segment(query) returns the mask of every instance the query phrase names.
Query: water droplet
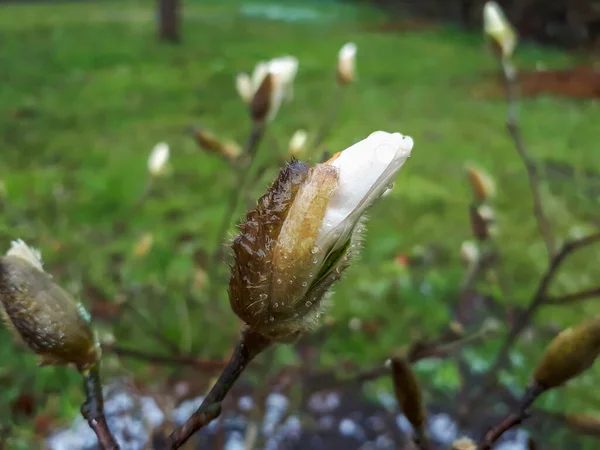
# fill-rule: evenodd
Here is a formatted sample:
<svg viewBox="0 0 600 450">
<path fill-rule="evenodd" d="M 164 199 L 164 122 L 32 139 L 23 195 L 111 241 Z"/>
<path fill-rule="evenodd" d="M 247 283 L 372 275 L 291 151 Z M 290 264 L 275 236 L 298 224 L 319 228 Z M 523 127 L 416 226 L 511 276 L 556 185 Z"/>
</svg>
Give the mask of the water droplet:
<svg viewBox="0 0 600 450">
<path fill-rule="evenodd" d="M 316 246 L 312 248 L 311 252 L 312 254 L 316 254 L 319 250 L 317 246 Z"/>
<path fill-rule="evenodd" d="M 317 258 L 313 258 L 313 264 L 317 264 L 318 263 L 318 259 Z"/>
<path fill-rule="evenodd" d="M 273 322 L 274 321 L 274 317 L 272 315 L 269 319 L 269 321 Z"/>
<path fill-rule="evenodd" d="M 277 279 L 277 284 L 281 284 L 282 282 L 282 280 L 281 279 Z"/>
<path fill-rule="evenodd" d="M 293 280 L 289 280 L 289 284 L 293 284 Z"/>
<path fill-rule="evenodd" d="M 302 281 L 302 286 L 305 287 L 309 284 L 305 281 L 303 283 Z"/>
<path fill-rule="evenodd" d="M 274 306 L 276 308 L 280 307 L 279 306 L 278 303 L 275 303 Z"/>
<path fill-rule="evenodd" d="M 312 272 L 308 274 L 309 278 L 312 278 L 314 276 Z"/>
<path fill-rule="evenodd" d="M 308 307 L 310 307 L 312 304 L 312 302 L 310 301 L 306 301 L 305 305 Z"/>
<path fill-rule="evenodd" d="M 293 317 L 297 317 L 300 315 L 298 313 L 294 313 Z"/>
<path fill-rule="evenodd" d="M 263 300 L 267 299 L 268 298 L 268 294 L 265 293 L 261 293 L 259 296 L 260 299 Z"/>
<path fill-rule="evenodd" d="M 386 187 L 387 190 L 388 188 L 388 190 L 393 188 L 394 184 L 393 183 L 389 183 Z"/>
</svg>

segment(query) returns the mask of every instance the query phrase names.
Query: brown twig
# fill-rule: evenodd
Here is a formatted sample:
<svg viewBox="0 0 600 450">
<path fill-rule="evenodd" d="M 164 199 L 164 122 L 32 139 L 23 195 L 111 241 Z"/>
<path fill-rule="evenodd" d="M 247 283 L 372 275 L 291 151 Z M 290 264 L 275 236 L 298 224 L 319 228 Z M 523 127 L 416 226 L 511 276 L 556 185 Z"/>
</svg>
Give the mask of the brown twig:
<svg viewBox="0 0 600 450">
<path fill-rule="evenodd" d="M 96 435 L 101 449 L 106 450 L 118 450 L 119 447 L 109 429 L 104 414 L 104 406 L 102 394 L 102 388 L 98 366 L 93 367 L 81 371 L 84 379 L 84 388 L 86 400 L 81 408 L 81 414 L 87 420 L 89 425 Z"/>
<path fill-rule="evenodd" d="M 220 225 L 216 243 L 217 246 L 212 259 L 214 265 L 223 255 L 224 248 L 222 244 L 239 201 L 240 195 L 243 195 L 244 189 L 249 177 L 250 169 L 265 131 L 265 126 L 264 122 L 253 121 L 250 134 L 245 144 L 243 152 L 241 156 L 242 160 L 237 168 L 236 176 L 237 180 L 236 186 L 231 190 L 227 208 Z"/>
<path fill-rule="evenodd" d="M 529 155 L 526 150 L 524 142 L 518 122 L 518 95 L 516 70 L 508 60 L 501 59 L 502 72 L 505 85 L 508 108 L 508 115 L 506 125 L 517 151 L 525 166 L 528 177 L 530 189 L 533 197 L 533 211 L 538 224 L 538 227 L 545 243 L 549 259 L 553 258 L 555 251 L 555 242 L 550 223 L 544 211 L 542 201 L 540 190 L 540 180 L 536 164 Z"/>
<path fill-rule="evenodd" d="M 122 347 L 115 345 L 103 346 L 104 352 L 111 352 L 120 356 L 147 361 L 154 364 L 180 366 L 188 366 L 203 370 L 211 371 L 222 370 L 226 365 L 226 361 L 217 361 L 203 360 L 192 357 L 182 356 L 166 356 L 153 353 L 135 350 Z"/>
<path fill-rule="evenodd" d="M 241 338 L 234 350 L 230 360 L 219 377 L 217 381 L 203 401 L 201 405 L 195 413 L 181 426 L 175 430 L 167 439 L 166 449 L 177 449 L 183 445 L 191 436 L 219 415 L 221 403 L 240 375 L 253 358 L 268 347 L 273 342 L 259 334 L 246 329 L 242 333 Z"/>
<path fill-rule="evenodd" d="M 510 331 L 494 362 L 491 366 L 486 375 L 482 384 L 482 388 L 481 395 L 494 383 L 497 373 L 505 365 L 510 350 L 526 327 L 531 321 L 538 309 L 544 304 L 547 297 L 548 290 L 558 271 L 567 257 L 577 250 L 588 246 L 600 240 L 600 231 L 583 238 L 566 242 L 557 253 L 553 256 L 545 273 L 540 281 L 528 308 L 519 317 L 517 321 Z"/>
<path fill-rule="evenodd" d="M 573 303 L 590 299 L 596 297 L 600 296 L 600 287 L 596 287 L 591 289 L 578 292 L 561 296 L 555 297 L 548 297 L 544 299 L 544 303 L 548 305 L 569 305 Z"/>
<path fill-rule="evenodd" d="M 498 424 L 491 428 L 484 436 L 479 444 L 479 450 L 488 450 L 492 449 L 494 445 L 503 434 L 516 426 L 520 425 L 523 421 L 529 417 L 529 408 L 544 390 L 544 389 L 535 384 L 528 388 L 523 397 L 516 412 L 510 414 Z"/>
<path fill-rule="evenodd" d="M 458 350 L 487 336 L 490 331 L 484 327 L 472 335 L 458 338 L 450 342 L 431 343 L 419 341 L 411 345 L 405 352 L 405 356 L 409 363 L 414 364 L 422 360 L 448 357 Z M 361 371 L 352 376 L 327 382 L 325 385 L 319 386 L 318 390 L 328 390 L 349 384 L 360 384 L 391 375 L 391 369 L 384 366 L 378 366 L 371 369 Z"/>
</svg>

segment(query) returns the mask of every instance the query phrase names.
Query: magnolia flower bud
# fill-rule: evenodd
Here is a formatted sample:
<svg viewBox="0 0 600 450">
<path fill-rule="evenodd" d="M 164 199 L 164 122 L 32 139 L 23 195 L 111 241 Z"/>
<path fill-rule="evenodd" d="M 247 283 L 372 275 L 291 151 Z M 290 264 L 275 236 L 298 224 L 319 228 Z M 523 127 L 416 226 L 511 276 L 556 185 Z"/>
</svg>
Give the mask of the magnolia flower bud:
<svg viewBox="0 0 600 450">
<path fill-rule="evenodd" d="M 470 212 L 471 226 L 473 234 L 478 240 L 485 240 L 494 235 L 496 231 L 495 224 L 495 214 L 493 209 L 489 206 L 484 204 L 478 207 L 473 205 L 470 206 Z"/>
<path fill-rule="evenodd" d="M 408 361 L 404 358 L 391 358 L 392 377 L 395 393 L 399 404 L 406 417 L 415 430 L 415 435 L 417 442 L 424 439 L 426 415 L 422 400 L 421 391 L 416 377 Z"/>
<path fill-rule="evenodd" d="M 322 309 L 324 296 L 332 284 L 340 278 L 357 246 L 357 225 L 365 211 L 384 191 L 409 156 L 414 142 L 410 137 L 382 132 L 377 132 L 335 156 L 330 161 L 310 168 L 307 164 L 294 160 L 283 169 L 273 184 L 259 201 L 256 209 L 247 215 L 247 221 L 240 226 L 241 234 L 234 239 L 232 246 L 235 256 L 229 288 L 230 302 L 233 310 L 252 330 L 274 340 L 288 341 L 314 325 Z"/>
<path fill-rule="evenodd" d="M 561 385 L 590 368 L 600 353 L 600 316 L 572 328 L 565 330 L 556 336 L 547 349 L 535 371 L 534 378 L 535 382 L 543 388 L 550 389 Z"/>
<path fill-rule="evenodd" d="M 251 77 L 244 73 L 238 75 L 236 79 L 236 88 L 241 98 L 249 105 L 252 117 L 256 121 L 272 120 L 276 115 L 283 101 L 293 99 L 293 84 L 298 68 L 298 60 L 290 55 L 257 64 Z"/>
<path fill-rule="evenodd" d="M 475 263 L 479 258 L 480 253 L 478 247 L 476 243 L 472 241 L 464 241 L 461 246 L 460 253 L 461 259 L 464 265 L 468 267 Z"/>
<path fill-rule="evenodd" d="M 208 152 L 217 154 L 224 157 L 229 160 L 233 161 L 237 159 L 241 153 L 241 150 L 236 143 L 229 141 L 222 142 L 215 134 L 208 130 L 200 128 L 191 127 L 191 130 L 198 145 L 204 150 Z"/>
<path fill-rule="evenodd" d="M 290 156 L 298 157 L 304 152 L 308 138 L 308 134 L 303 130 L 297 130 L 292 137 L 289 143 L 289 152 Z"/>
<path fill-rule="evenodd" d="M 99 361 L 101 350 L 89 322 L 89 315 L 82 305 L 75 302 L 71 295 L 58 286 L 42 268 L 39 252 L 26 246 L 21 240 L 12 243 L 12 247 L 4 257 L 0 257 L 0 297 L 2 315 L 7 325 L 30 349 L 41 357 L 42 364 L 54 364 L 58 365 L 75 364 L 81 371 Z"/>
<path fill-rule="evenodd" d="M 159 176 L 163 174 L 167 164 L 169 157 L 169 146 L 165 143 L 158 143 L 153 149 L 149 157 L 148 162 L 148 169 L 149 173 L 153 176 Z"/>
<path fill-rule="evenodd" d="M 357 50 L 357 46 L 353 43 L 346 43 L 340 50 L 338 54 L 337 79 L 340 84 L 344 85 L 353 82 L 355 78 L 355 63 Z"/>
<path fill-rule="evenodd" d="M 482 202 L 494 196 L 495 192 L 495 186 L 491 178 L 487 174 L 480 170 L 472 167 L 467 167 L 466 169 L 468 182 L 469 182 L 475 200 Z"/>
<path fill-rule="evenodd" d="M 484 31 L 493 41 L 496 45 L 503 58 L 510 59 L 513 53 L 517 43 L 517 36 L 515 31 L 506 17 L 500 5 L 494 1 L 487 1 L 484 6 L 483 13 L 484 27 Z"/>
</svg>

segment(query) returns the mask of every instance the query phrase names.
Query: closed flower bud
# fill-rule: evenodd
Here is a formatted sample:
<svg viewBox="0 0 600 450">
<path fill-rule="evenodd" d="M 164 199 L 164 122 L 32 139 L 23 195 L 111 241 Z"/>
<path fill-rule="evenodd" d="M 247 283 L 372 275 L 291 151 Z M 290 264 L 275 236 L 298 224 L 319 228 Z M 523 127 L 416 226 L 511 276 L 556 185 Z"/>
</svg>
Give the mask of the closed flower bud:
<svg viewBox="0 0 600 450">
<path fill-rule="evenodd" d="M 353 43 L 346 43 L 340 50 L 338 54 L 337 77 L 339 84 L 345 85 L 353 82 L 355 78 L 355 63 L 357 50 L 357 46 Z"/>
<path fill-rule="evenodd" d="M 15 241 L 6 256 L 0 258 L 0 297 L 2 316 L 9 327 L 30 349 L 41 357 L 42 364 L 54 364 L 61 365 L 72 364 L 83 370 L 93 365 L 99 360 L 101 351 L 89 321 L 89 315 L 82 305 L 76 302 L 72 296 L 55 283 L 50 276 L 42 270 L 39 252 L 29 248 L 21 241 Z"/>
<path fill-rule="evenodd" d="M 557 387 L 578 376 L 592 366 L 595 360 L 600 353 L 600 316 L 572 328 L 565 330 L 556 336 L 549 345 L 535 371 L 534 380 L 541 388 L 548 389 Z"/>
<path fill-rule="evenodd" d="M 366 209 L 381 195 L 409 156 L 413 145 L 411 138 L 397 134 L 378 132 L 335 156 L 329 161 L 310 168 L 307 164 L 294 160 L 284 168 L 268 191 L 258 202 L 256 209 L 247 215 L 247 221 L 240 226 L 242 232 L 233 241 L 235 256 L 229 288 L 231 306 L 235 313 L 254 330 L 273 340 L 288 341 L 315 325 L 323 306 L 323 299 L 330 286 L 341 276 L 358 244 L 357 226 Z"/>
<path fill-rule="evenodd" d="M 404 414 L 415 430 L 415 435 L 418 440 L 422 440 L 425 432 L 425 427 L 426 416 L 422 400 L 420 388 L 416 377 L 408 361 L 404 358 L 391 358 L 392 377 L 395 393 L 399 404 Z"/>
<path fill-rule="evenodd" d="M 471 205 L 470 208 L 470 216 L 473 235 L 479 240 L 484 240 L 494 235 L 496 231 L 495 224 L 495 215 L 494 211 L 490 206 L 486 205 L 477 206 Z"/>
<path fill-rule="evenodd" d="M 517 34 L 506 17 L 500 5 L 494 1 L 487 1 L 484 6 L 483 13 L 484 27 L 484 31 L 488 37 L 490 37 L 503 58 L 510 59 L 513 53 L 517 43 Z"/>
<path fill-rule="evenodd" d="M 308 138 L 306 131 L 302 130 L 297 130 L 292 137 L 289 143 L 289 152 L 290 156 L 299 157 L 305 151 L 306 145 Z"/>
<path fill-rule="evenodd" d="M 290 55 L 257 64 L 251 77 L 243 73 L 238 75 L 236 79 L 236 89 L 244 101 L 249 105 L 252 118 L 259 122 L 273 120 L 284 100 L 291 100 L 293 96 L 293 84 L 298 68 L 298 60 Z"/>
<path fill-rule="evenodd" d="M 169 146 L 165 143 L 158 143 L 153 149 L 149 157 L 148 162 L 148 170 L 151 176 L 161 176 L 164 172 L 169 158 Z"/>
<path fill-rule="evenodd" d="M 491 178 L 481 170 L 470 167 L 466 168 L 468 183 L 470 184 L 474 199 L 481 202 L 485 201 L 494 196 L 495 192 L 495 187 Z"/>
<path fill-rule="evenodd" d="M 191 127 L 191 131 L 198 145 L 207 152 L 217 154 L 227 159 L 232 161 L 237 159 L 241 153 L 239 146 L 236 143 L 229 141 L 222 142 L 215 134 L 208 130 L 200 128 Z"/>
</svg>

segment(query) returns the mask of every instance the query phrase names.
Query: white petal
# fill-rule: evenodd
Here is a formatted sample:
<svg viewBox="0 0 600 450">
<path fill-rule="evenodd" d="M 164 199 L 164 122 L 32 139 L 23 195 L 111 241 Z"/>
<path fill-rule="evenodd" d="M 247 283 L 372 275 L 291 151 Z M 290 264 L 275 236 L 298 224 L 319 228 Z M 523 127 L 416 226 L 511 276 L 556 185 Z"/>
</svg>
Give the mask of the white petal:
<svg viewBox="0 0 600 450">
<path fill-rule="evenodd" d="M 41 271 L 43 271 L 41 255 L 40 251 L 34 248 L 29 247 L 23 240 L 19 239 L 11 242 L 11 247 L 8 251 L 6 255 L 9 256 L 14 256 L 23 259 L 36 268 Z"/>
<path fill-rule="evenodd" d="M 156 176 L 161 174 L 164 169 L 169 158 L 169 148 L 168 144 L 164 143 L 159 143 L 154 147 L 152 152 L 148 160 L 148 169 L 151 175 Z"/>
<path fill-rule="evenodd" d="M 236 78 L 236 89 L 238 93 L 244 102 L 248 104 L 252 101 L 252 99 L 254 92 L 252 84 L 250 77 L 247 73 L 239 73 Z"/>
<path fill-rule="evenodd" d="M 373 133 L 368 137 L 338 154 L 327 163 L 339 168 L 339 185 L 330 202 L 321 227 L 317 241 L 317 246 L 323 241 L 327 240 L 330 233 L 341 230 L 346 231 L 354 227 L 360 217 L 365 211 L 377 198 L 381 196 L 411 153 L 414 141 L 408 136 L 404 136 L 399 133 L 388 133 L 380 131 Z"/>
<path fill-rule="evenodd" d="M 483 12 L 484 26 L 485 33 L 497 41 L 502 48 L 503 55 L 506 57 L 510 57 L 513 53 L 517 43 L 517 36 L 512 26 L 506 17 L 500 5 L 493 1 L 489 1 L 485 3 Z"/>
<path fill-rule="evenodd" d="M 269 72 L 269 64 L 264 62 L 259 62 L 255 67 L 251 79 L 253 95 L 254 95 L 262 83 L 264 79 Z"/>
</svg>

